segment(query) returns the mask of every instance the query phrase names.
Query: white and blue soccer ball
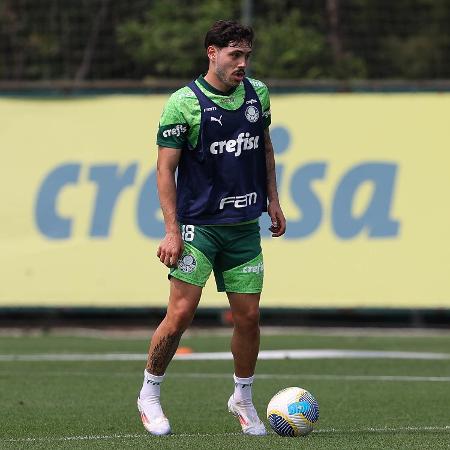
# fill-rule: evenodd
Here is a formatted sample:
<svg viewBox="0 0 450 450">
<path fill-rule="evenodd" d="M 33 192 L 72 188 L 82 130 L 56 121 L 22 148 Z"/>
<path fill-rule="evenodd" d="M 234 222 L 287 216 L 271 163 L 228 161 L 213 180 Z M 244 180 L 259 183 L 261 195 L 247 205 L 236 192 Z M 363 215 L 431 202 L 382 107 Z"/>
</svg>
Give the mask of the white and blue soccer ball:
<svg viewBox="0 0 450 450">
<path fill-rule="evenodd" d="M 279 435 L 293 437 L 304 436 L 310 433 L 319 418 L 319 406 L 317 401 L 310 392 L 300 387 L 290 387 L 280 391 L 272 397 L 267 408 L 267 418 L 272 429 Z"/>
</svg>

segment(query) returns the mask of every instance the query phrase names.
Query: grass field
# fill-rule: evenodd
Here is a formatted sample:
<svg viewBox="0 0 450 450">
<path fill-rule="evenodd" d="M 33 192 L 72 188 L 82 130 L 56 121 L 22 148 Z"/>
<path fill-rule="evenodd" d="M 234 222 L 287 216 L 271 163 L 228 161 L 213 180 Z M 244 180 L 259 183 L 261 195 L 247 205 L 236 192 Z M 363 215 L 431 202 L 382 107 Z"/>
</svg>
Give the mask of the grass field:
<svg viewBox="0 0 450 450">
<path fill-rule="evenodd" d="M 288 330 L 284 331 L 263 330 L 261 350 L 292 349 L 320 349 L 414 352 L 414 354 L 381 355 L 362 357 L 299 359 L 259 360 L 253 393 L 255 405 L 264 420 L 266 404 L 274 393 L 287 386 L 300 386 L 312 391 L 320 404 L 320 419 L 315 431 L 305 438 L 282 438 L 271 432 L 267 437 L 250 437 L 241 435 L 238 423 L 227 411 L 226 405 L 232 386 L 232 360 L 191 361 L 173 361 L 163 386 L 163 406 L 170 420 L 174 434 L 166 437 L 154 437 L 147 434 L 140 423 L 135 402 L 142 379 L 147 340 L 144 336 L 106 335 L 0 335 L 0 448 L 85 449 L 159 448 L 198 449 L 435 449 L 450 448 L 450 333 L 437 333 L 361 332 Z M 194 332 L 184 337 L 181 345 L 191 347 L 195 353 L 228 351 L 229 331 L 220 333 Z M 73 360 L 56 361 L 56 355 L 62 355 Z M 92 361 L 83 360 L 85 354 L 91 354 Z"/>
</svg>

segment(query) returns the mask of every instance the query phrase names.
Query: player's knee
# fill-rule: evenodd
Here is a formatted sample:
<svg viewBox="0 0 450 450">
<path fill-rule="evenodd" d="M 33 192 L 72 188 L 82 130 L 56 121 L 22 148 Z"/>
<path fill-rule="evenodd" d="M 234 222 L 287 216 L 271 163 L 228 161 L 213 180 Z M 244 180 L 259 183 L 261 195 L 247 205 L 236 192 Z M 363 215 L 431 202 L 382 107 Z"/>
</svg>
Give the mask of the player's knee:
<svg viewBox="0 0 450 450">
<path fill-rule="evenodd" d="M 183 333 L 188 327 L 192 321 L 193 317 L 193 312 L 189 309 L 181 308 L 171 309 L 171 310 L 167 312 L 166 317 L 166 321 L 168 326 L 173 333 Z"/>
<path fill-rule="evenodd" d="M 255 330 L 259 329 L 259 320 L 260 316 L 258 308 L 250 308 L 238 313 L 233 314 L 233 319 L 235 327 L 244 328 L 248 331 Z"/>
</svg>

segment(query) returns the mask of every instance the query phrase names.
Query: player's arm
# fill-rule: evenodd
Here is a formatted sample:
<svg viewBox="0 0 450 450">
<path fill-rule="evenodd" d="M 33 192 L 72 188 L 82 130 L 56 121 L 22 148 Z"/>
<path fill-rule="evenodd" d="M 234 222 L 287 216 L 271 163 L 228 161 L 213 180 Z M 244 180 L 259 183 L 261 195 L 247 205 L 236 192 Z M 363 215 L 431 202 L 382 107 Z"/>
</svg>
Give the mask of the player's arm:
<svg viewBox="0 0 450 450">
<path fill-rule="evenodd" d="M 180 149 L 158 146 L 157 173 L 157 184 L 160 204 L 164 219 L 166 233 L 157 250 L 157 255 L 161 262 L 167 266 L 172 267 L 176 266 L 178 260 L 183 250 L 183 243 L 176 215 L 176 193 L 175 172 L 178 165 L 181 153 Z"/>
<path fill-rule="evenodd" d="M 278 237 L 283 235 L 286 230 L 286 220 L 280 205 L 279 200 L 276 182 L 275 162 L 273 145 L 272 144 L 268 127 L 264 130 L 265 144 L 266 165 L 267 175 L 267 184 L 268 206 L 268 213 L 271 219 L 272 223 L 270 230 L 272 233 L 272 237 Z"/>
</svg>

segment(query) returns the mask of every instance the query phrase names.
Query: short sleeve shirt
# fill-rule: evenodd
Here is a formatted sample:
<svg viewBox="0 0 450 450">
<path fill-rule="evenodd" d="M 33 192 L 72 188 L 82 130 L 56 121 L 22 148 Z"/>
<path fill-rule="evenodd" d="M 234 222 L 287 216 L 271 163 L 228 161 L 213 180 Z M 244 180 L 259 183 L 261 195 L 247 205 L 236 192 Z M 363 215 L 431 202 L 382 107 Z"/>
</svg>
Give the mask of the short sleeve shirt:
<svg viewBox="0 0 450 450">
<path fill-rule="evenodd" d="M 172 94 L 165 106 L 160 120 L 157 138 L 157 145 L 167 147 L 181 149 L 188 143 L 194 148 L 197 143 L 199 134 L 201 119 L 201 109 L 197 98 L 193 91 L 186 85 Z M 233 110 L 239 109 L 243 104 L 245 97 L 245 88 L 242 82 L 235 88 L 225 94 L 219 91 L 207 83 L 201 75 L 195 82 L 202 92 L 215 103 L 224 109 Z M 271 122 L 270 101 L 268 87 L 259 80 L 248 78 L 258 96 L 263 111 L 264 127 L 267 128 Z"/>
</svg>

